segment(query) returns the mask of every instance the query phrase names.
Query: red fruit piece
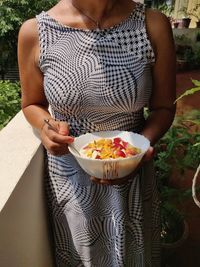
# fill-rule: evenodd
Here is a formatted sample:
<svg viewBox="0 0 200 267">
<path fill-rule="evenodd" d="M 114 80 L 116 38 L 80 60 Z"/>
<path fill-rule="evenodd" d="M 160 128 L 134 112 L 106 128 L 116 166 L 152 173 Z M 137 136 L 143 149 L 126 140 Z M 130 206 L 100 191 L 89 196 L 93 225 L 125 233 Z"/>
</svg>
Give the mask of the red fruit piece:
<svg viewBox="0 0 200 267">
<path fill-rule="evenodd" d="M 113 139 L 114 144 L 117 144 L 121 142 L 121 138 L 117 137 Z"/>
<path fill-rule="evenodd" d="M 124 146 L 119 143 L 115 143 L 114 146 L 115 148 L 120 149 L 124 149 Z"/>
<path fill-rule="evenodd" d="M 127 148 L 129 143 L 124 141 L 122 141 L 122 144 L 124 148 Z"/>
<path fill-rule="evenodd" d="M 123 151 L 119 150 L 120 151 L 116 151 L 116 154 L 117 156 L 125 158 L 126 156 L 126 155 Z"/>
</svg>

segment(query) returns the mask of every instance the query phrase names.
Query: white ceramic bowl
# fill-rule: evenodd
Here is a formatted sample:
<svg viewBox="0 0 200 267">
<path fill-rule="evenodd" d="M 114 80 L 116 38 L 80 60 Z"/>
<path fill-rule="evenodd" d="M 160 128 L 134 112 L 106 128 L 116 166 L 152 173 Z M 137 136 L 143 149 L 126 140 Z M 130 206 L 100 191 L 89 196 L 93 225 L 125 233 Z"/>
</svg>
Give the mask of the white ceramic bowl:
<svg viewBox="0 0 200 267">
<path fill-rule="evenodd" d="M 142 158 L 150 146 L 149 140 L 142 135 L 130 132 L 124 131 L 104 131 L 98 132 L 88 133 L 75 138 L 74 143 L 70 146 L 69 145 L 69 150 L 73 155 L 76 159 L 83 170 L 88 173 L 88 174 L 97 178 L 106 179 L 116 179 L 124 177 L 128 175 L 135 170 Z M 134 156 L 126 158 L 108 159 L 100 160 L 102 159 L 93 159 L 81 156 L 72 147 L 79 151 L 86 145 L 91 142 L 97 139 L 104 138 L 114 138 L 119 137 L 125 141 L 129 143 L 135 147 L 140 148 L 142 152 Z"/>
</svg>

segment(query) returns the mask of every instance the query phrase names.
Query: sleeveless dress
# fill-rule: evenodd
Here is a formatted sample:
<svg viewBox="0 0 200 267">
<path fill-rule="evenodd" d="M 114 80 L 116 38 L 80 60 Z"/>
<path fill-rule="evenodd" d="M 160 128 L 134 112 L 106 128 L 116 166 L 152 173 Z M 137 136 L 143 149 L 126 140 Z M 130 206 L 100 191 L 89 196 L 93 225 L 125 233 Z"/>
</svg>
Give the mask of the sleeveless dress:
<svg viewBox="0 0 200 267">
<path fill-rule="evenodd" d="M 148 105 L 152 89 L 151 67 L 155 60 L 154 53 L 146 32 L 145 21 L 145 7 L 141 4 L 137 3 L 130 16 L 117 25 L 107 29 L 97 30 L 78 29 L 63 25 L 51 17 L 44 11 L 37 16 L 40 46 L 40 53 L 39 66 L 44 76 L 44 90 L 54 119 L 69 122 L 71 135 L 76 136 L 89 132 L 111 130 L 122 130 L 140 132 L 144 126 L 143 108 Z M 137 175 L 122 185 L 100 185 L 91 181 L 89 175 L 84 172 L 70 153 L 59 157 L 48 154 L 48 171 L 47 188 L 53 223 L 56 263 L 58 267 L 127 267 L 160 266 L 160 251 L 159 204 L 152 164 L 148 163 L 139 171 Z"/>
</svg>

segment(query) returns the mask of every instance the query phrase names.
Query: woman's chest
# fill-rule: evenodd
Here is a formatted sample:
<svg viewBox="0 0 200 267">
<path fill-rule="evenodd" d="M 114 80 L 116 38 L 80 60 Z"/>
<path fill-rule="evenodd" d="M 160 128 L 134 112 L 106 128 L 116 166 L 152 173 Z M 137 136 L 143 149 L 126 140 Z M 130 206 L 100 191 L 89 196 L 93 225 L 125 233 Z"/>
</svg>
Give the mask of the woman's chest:
<svg viewBox="0 0 200 267">
<path fill-rule="evenodd" d="M 111 39 L 107 40 L 90 39 L 86 40 L 82 40 L 79 35 L 78 39 L 69 37 L 67 40 L 61 40 L 48 50 L 45 62 L 45 75 L 44 82 L 46 95 L 50 103 L 57 106 L 92 106 L 97 105 L 108 107 L 113 106 L 117 106 L 121 109 L 134 111 L 149 100 L 151 92 L 151 74 L 150 65 L 141 56 L 137 56 L 134 52 L 131 52 L 131 44 L 123 45 L 116 42 Z"/>
</svg>

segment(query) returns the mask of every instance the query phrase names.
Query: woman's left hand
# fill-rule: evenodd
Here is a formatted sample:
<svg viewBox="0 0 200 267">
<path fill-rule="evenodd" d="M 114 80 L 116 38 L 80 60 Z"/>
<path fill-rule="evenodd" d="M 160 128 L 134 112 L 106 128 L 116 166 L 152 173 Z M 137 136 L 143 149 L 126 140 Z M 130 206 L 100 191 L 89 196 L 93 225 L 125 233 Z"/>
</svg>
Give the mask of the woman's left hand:
<svg viewBox="0 0 200 267">
<path fill-rule="evenodd" d="M 152 159 L 153 159 L 153 158 L 155 154 L 155 148 L 151 146 L 149 148 L 142 159 L 141 163 L 149 161 Z"/>
<path fill-rule="evenodd" d="M 107 179 L 101 179 L 91 176 L 90 179 L 95 183 L 106 185 L 116 185 L 125 183 L 131 179 L 130 177 L 134 177 L 145 162 L 149 161 L 153 158 L 155 154 L 155 150 L 154 147 L 150 147 L 143 157 L 141 161 L 135 170 L 129 175 L 125 177 L 116 179 L 109 180 Z"/>
</svg>

